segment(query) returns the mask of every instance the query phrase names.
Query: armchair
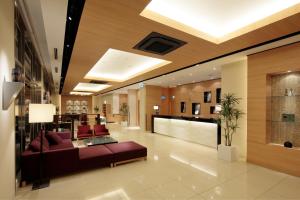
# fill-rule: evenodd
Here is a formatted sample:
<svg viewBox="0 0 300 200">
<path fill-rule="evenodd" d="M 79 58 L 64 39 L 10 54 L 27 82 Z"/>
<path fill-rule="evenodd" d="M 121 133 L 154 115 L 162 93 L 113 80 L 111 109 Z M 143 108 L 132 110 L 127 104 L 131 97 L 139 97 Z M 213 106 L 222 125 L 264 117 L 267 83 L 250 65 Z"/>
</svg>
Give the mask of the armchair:
<svg viewBox="0 0 300 200">
<path fill-rule="evenodd" d="M 90 128 L 90 125 L 80 125 L 78 126 L 77 137 L 78 139 L 91 137 L 93 136 L 93 132 Z"/>
<path fill-rule="evenodd" d="M 105 125 L 94 125 L 94 135 L 97 136 L 102 136 L 109 135 L 109 131 L 110 130 L 106 129 Z"/>
</svg>

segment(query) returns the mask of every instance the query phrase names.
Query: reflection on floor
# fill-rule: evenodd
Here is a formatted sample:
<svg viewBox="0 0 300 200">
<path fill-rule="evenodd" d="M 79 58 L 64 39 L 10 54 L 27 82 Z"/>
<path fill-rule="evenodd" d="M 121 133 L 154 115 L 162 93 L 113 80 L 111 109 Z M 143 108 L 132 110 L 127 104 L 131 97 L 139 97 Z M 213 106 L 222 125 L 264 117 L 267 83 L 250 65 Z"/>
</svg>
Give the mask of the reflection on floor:
<svg viewBox="0 0 300 200">
<path fill-rule="evenodd" d="M 238 162 L 230 163 L 218 160 L 216 150 L 199 145 L 156 134 L 145 133 L 137 129 L 131 129 L 123 128 L 112 123 L 110 129 L 113 137 L 120 141 L 133 140 L 148 147 L 148 160 L 135 162 L 118 166 L 114 168 L 104 168 L 53 179 L 52 178 L 50 187 L 41 190 L 31 191 L 30 185 L 20 189 L 17 193 L 17 199 L 28 199 L 33 200 L 38 199 L 95 200 L 146 200 L 153 199 L 157 200 L 162 199 L 192 199 L 196 200 L 213 199 L 240 200 L 248 199 L 271 200 L 282 200 L 300 199 L 300 178 L 291 176 L 270 170 L 254 165 L 243 162 Z"/>
</svg>

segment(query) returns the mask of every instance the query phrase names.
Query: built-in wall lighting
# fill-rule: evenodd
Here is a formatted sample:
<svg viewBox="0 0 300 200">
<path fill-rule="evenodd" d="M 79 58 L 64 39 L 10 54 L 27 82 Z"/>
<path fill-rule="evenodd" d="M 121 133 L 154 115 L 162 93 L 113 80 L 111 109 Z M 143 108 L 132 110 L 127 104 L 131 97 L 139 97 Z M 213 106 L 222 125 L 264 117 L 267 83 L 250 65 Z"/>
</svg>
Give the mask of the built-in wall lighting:
<svg viewBox="0 0 300 200">
<path fill-rule="evenodd" d="M 289 70 L 286 72 L 289 73 L 293 71 Z"/>
<path fill-rule="evenodd" d="M 69 49 L 70 45 L 69 44 L 66 45 Z"/>
<path fill-rule="evenodd" d="M 172 62 L 165 60 L 147 56 L 137 54 L 116 49 L 109 48 L 100 58 L 95 64 L 90 71 L 86 74 L 84 78 L 87 79 L 100 80 L 121 82 L 125 81 L 129 79 L 161 67 Z"/>
<path fill-rule="evenodd" d="M 68 19 L 71 21 L 72 19 L 69 15 Z"/>
</svg>

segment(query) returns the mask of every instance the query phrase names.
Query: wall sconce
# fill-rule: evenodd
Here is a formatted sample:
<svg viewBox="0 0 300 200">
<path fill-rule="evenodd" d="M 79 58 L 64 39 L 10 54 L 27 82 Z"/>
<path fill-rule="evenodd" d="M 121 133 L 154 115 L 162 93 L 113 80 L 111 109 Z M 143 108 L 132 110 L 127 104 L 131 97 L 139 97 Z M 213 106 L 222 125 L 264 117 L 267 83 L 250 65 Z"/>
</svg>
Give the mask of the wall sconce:
<svg viewBox="0 0 300 200">
<path fill-rule="evenodd" d="M 4 77 L 2 92 L 2 108 L 3 110 L 7 110 L 11 104 L 15 99 L 24 86 L 24 83 L 20 82 L 7 82 Z"/>
</svg>

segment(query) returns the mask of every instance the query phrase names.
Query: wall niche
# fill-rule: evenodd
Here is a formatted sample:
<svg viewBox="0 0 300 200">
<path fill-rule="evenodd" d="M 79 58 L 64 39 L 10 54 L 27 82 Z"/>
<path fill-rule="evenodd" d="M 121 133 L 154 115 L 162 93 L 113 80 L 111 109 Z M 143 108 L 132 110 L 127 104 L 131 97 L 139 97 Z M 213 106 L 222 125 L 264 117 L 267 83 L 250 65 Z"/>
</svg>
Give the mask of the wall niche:
<svg viewBox="0 0 300 200">
<path fill-rule="evenodd" d="M 294 147 L 300 147 L 300 72 L 294 72 L 290 73 L 286 73 L 277 75 L 270 76 L 271 86 L 271 110 L 270 114 L 271 124 L 270 122 L 271 127 L 270 142 L 273 143 L 282 145 L 288 141 L 292 143 Z"/>
</svg>

